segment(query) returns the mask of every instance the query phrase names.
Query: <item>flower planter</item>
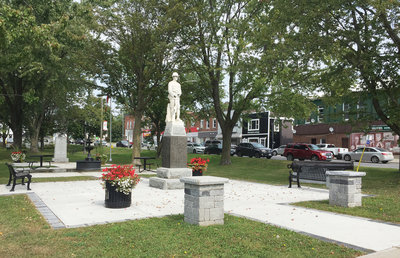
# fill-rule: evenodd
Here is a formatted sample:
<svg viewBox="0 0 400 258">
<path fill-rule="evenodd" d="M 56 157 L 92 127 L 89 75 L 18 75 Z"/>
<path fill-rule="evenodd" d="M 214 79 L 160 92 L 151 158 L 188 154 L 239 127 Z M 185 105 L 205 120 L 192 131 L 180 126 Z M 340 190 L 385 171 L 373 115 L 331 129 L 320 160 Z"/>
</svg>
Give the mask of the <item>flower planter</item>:
<svg viewBox="0 0 400 258">
<path fill-rule="evenodd" d="M 202 170 L 192 170 L 192 176 L 202 176 L 203 175 Z"/>
<path fill-rule="evenodd" d="M 125 208 L 130 206 L 131 204 L 131 192 L 127 195 L 121 192 L 117 192 L 116 189 L 117 187 L 106 181 L 105 186 L 105 206 L 108 208 Z"/>
</svg>

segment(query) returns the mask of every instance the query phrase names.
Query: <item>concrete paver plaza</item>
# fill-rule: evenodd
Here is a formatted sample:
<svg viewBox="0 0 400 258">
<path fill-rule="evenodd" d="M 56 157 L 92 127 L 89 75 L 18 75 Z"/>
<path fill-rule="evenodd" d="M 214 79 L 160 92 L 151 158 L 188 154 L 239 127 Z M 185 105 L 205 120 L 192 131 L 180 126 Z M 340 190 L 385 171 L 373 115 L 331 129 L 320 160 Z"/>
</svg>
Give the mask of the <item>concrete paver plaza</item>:
<svg viewBox="0 0 400 258">
<path fill-rule="evenodd" d="M 225 213 L 240 216 L 289 229 L 323 239 L 339 243 L 359 249 L 368 251 L 380 251 L 400 245 L 400 225 L 379 222 L 368 219 L 298 207 L 289 204 L 294 202 L 314 200 L 325 200 L 329 198 L 328 190 L 305 187 L 289 189 L 285 186 L 277 186 L 233 180 L 225 185 Z M 45 204 L 47 210 L 41 214 L 51 212 L 60 220 L 59 224 L 69 228 L 152 217 L 157 217 L 174 214 L 182 214 L 184 207 L 184 190 L 162 190 L 149 187 L 149 178 L 142 178 L 141 181 L 133 191 L 131 207 L 122 209 L 109 209 L 104 206 L 105 191 L 101 186 L 99 181 L 86 181 L 35 183 L 31 185 L 32 191 L 26 191 L 25 187 L 20 185 L 16 187 L 15 193 L 33 192 L 29 195 L 44 203 L 39 205 L 34 201 L 39 208 Z M 10 187 L 0 185 L 0 195 L 9 194 Z M 58 174 L 62 177 L 62 173 L 36 173 L 33 177 L 45 177 L 49 174 Z M 91 173 L 76 173 L 76 175 L 94 175 L 98 176 L 102 173 Z M 73 172 L 65 173 L 66 175 L 75 176 Z"/>
</svg>

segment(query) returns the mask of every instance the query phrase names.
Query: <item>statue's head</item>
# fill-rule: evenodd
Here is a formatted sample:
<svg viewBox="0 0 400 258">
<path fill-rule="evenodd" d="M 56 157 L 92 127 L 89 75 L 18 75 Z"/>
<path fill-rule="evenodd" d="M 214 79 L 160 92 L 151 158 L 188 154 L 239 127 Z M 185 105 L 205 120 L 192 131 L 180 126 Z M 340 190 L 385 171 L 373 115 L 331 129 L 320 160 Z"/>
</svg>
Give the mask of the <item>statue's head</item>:
<svg viewBox="0 0 400 258">
<path fill-rule="evenodd" d="M 173 72 L 172 77 L 173 78 L 177 78 L 175 79 L 179 78 L 179 76 L 177 72 Z"/>
</svg>

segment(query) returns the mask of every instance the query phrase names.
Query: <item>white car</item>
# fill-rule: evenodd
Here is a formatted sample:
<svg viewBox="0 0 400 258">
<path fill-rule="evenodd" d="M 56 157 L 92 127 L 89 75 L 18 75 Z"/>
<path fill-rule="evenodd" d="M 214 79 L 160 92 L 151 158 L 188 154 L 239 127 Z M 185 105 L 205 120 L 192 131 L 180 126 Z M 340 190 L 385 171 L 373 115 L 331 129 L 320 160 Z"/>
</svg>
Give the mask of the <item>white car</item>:
<svg viewBox="0 0 400 258">
<path fill-rule="evenodd" d="M 187 152 L 190 153 L 204 153 L 205 147 L 197 143 L 187 143 Z"/>
<path fill-rule="evenodd" d="M 286 147 L 286 145 L 283 145 L 279 146 L 279 147 L 272 150 L 272 155 L 274 156 L 279 155 L 283 155 L 284 151 Z"/>
<path fill-rule="evenodd" d="M 362 162 L 368 162 L 370 161 L 374 163 L 380 163 L 378 162 L 386 163 L 394 159 L 393 153 L 378 147 L 366 147 L 362 158 Z M 353 151 L 344 153 L 342 154 L 345 161 L 350 161 L 352 160 L 359 161 L 363 152 L 364 146 Z"/>
<path fill-rule="evenodd" d="M 318 147 L 323 150 L 330 151 L 331 151 L 334 156 L 337 157 L 343 157 L 343 153 L 348 152 L 348 149 L 346 148 L 337 147 L 333 144 L 330 144 L 325 143 L 321 144 L 317 144 Z"/>
</svg>

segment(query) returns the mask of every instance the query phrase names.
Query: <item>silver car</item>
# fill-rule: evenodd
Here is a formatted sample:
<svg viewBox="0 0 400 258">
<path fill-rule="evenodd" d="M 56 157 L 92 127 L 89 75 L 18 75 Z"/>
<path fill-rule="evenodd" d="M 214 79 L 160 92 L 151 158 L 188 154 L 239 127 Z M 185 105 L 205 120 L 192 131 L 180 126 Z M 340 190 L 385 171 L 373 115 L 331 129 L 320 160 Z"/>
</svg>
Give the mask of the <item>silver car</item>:
<svg viewBox="0 0 400 258">
<path fill-rule="evenodd" d="M 272 150 L 272 155 L 275 156 L 279 155 L 283 155 L 284 151 L 286 147 L 286 145 L 283 145 L 279 146 L 279 147 Z"/>
<path fill-rule="evenodd" d="M 362 162 L 368 162 L 370 161 L 374 163 L 380 163 L 378 162 L 386 163 L 394 159 L 393 153 L 378 147 L 366 147 L 362 158 Z M 349 152 L 342 153 L 344 160 L 349 161 L 353 160 L 358 161 L 361 159 L 361 156 L 363 152 L 364 147 L 358 148 L 356 150 Z"/>
<path fill-rule="evenodd" d="M 190 153 L 204 153 L 205 147 L 197 143 L 187 143 L 187 152 Z"/>
</svg>

